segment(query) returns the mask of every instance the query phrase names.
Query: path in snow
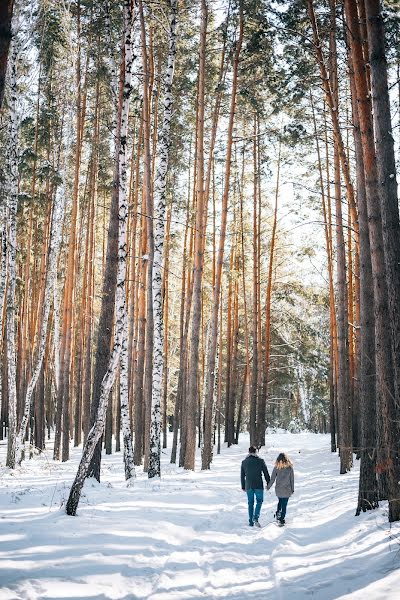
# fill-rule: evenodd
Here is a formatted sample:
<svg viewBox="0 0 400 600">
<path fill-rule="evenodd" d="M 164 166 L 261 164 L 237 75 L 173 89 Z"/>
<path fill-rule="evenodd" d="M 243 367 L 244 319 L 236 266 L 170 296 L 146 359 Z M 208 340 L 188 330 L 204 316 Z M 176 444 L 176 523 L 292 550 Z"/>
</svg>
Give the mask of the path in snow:
<svg viewBox="0 0 400 600">
<path fill-rule="evenodd" d="M 134 488 L 126 489 L 121 454 L 103 457 L 102 484 L 90 481 L 85 486 L 77 517 L 68 517 L 61 506 L 66 500 L 82 451 L 74 449 L 69 463 L 54 463 L 43 455 L 25 463 L 14 473 L 4 468 L 6 447 L 0 446 L 0 600 L 128 599 L 169 600 L 214 599 L 245 600 L 302 600 L 311 598 L 321 600 L 400 600 L 400 526 L 389 527 L 385 508 L 354 518 L 359 464 L 350 474 L 338 475 L 338 458 L 329 453 L 329 436 L 308 434 L 270 434 L 267 440 L 267 448 L 261 451 L 270 471 L 278 451 L 287 450 L 295 463 L 295 494 L 289 501 L 286 528 L 278 528 L 273 521 L 276 499 L 273 491 L 266 494 L 260 521 L 265 525 L 261 530 L 247 527 L 246 495 L 240 490 L 240 463 L 246 454 L 248 440 L 245 435 L 240 445 L 223 451 L 214 461 L 211 472 L 186 472 L 169 464 L 165 454 L 161 482 L 148 481 L 144 474 L 139 474 Z"/>
</svg>

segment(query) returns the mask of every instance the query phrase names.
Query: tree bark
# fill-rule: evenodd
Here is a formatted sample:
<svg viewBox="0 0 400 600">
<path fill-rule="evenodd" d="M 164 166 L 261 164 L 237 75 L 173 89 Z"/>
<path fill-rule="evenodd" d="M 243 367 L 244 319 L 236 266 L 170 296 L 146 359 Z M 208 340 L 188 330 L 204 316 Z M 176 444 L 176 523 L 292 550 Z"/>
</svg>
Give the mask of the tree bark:
<svg viewBox="0 0 400 600">
<path fill-rule="evenodd" d="M 170 0 L 169 29 L 169 45 L 164 94 L 164 107 L 163 122 L 158 147 L 158 160 L 155 185 L 154 206 L 155 225 L 154 246 L 154 257 L 152 273 L 154 328 L 154 339 L 151 418 L 149 463 L 148 478 L 161 477 L 160 457 L 161 453 L 161 398 L 163 375 L 163 356 L 164 338 L 163 315 L 162 280 L 162 271 L 164 236 L 166 196 L 169 151 L 171 143 L 170 131 L 173 105 L 172 90 L 176 51 L 176 22 L 177 0 Z"/>
<path fill-rule="evenodd" d="M 257 418 L 257 443 L 258 447 L 265 446 L 266 416 L 266 409 L 268 394 L 268 384 L 270 368 L 271 344 L 271 300 L 273 284 L 273 272 L 275 253 L 278 210 L 278 204 L 280 185 L 281 157 L 281 139 L 279 142 L 275 194 L 275 201 L 273 223 L 270 245 L 270 250 L 268 272 L 268 279 L 265 304 L 265 353 L 263 375 L 263 383 L 259 402 Z"/>
<path fill-rule="evenodd" d="M 88 435 L 84 448 L 78 471 L 71 489 L 66 507 L 66 513 L 75 516 L 83 486 L 89 470 L 93 454 L 104 430 L 108 400 L 114 382 L 121 356 L 121 351 L 126 354 L 127 328 L 126 297 L 125 281 L 126 275 L 126 230 L 128 210 L 126 188 L 126 148 L 130 100 L 132 89 L 131 81 L 134 58 L 133 49 L 133 4 L 131 0 L 124 0 L 124 11 L 123 54 L 122 84 L 123 90 L 119 115 L 120 124 L 118 132 L 119 138 L 117 145 L 119 149 L 117 162 L 118 178 L 118 223 L 118 265 L 115 300 L 115 307 L 116 321 L 114 335 L 114 343 L 107 371 L 102 381 L 99 404 L 94 424 Z M 126 474 L 131 479 L 135 470 L 131 461 L 133 454 L 131 445 L 125 455 L 125 466 Z M 125 396 L 127 401 L 127 372 L 125 358 L 123 358 L 123 365 L 125 388 Z M 130 457 L 130 464 L 126 462 Z"/>
<path fill-rule="evenodd" d="M 6 78 L 8 59 L 9 50 L 12 37 L 12 31 L 11 27 L 14 3 L 14 0 L 1 0 L 0 5 L 0 108 L 3 106 L 3 102 L 6 82 Z"/>
<path fill-rule="evenodd" d="M 15 302 L 16 280 L 16 235 L 18 195 L 18 135 L 17 112 L 17 41 L 13 40 L 11 47 L 8 75 L 9 95 L 6 159 L 7 171 L 6 185 L 8 234 L 7 239 L 7 260 L 8 274 L 7 297 L 7 324 L 6 328 L 7 346 L 8 402 L 8 441 L 6 466 L 15 468 L 17 413 L 17 392 L 16 385 L 15 324 L 16 306 Z"/>
<path fill-rule="evenodd" d="M 113 327 L 116 288 L 118 265 L 118 212 L 119 177 L 118 164 L 121 124 L 121 116 L 123 96 L 123 85 L 125 73 L 124 58 L 120 67 L 120 78 L 118 98 L 118 110 L 115 128 L 115 160 L 112 197 L 111 201 L 107 239 L 107 248 L 102 291 L 96 351 L 96 358 L 94 370 L 90 419 L 90 428 L 94 425 L 99 405 L 103 379 L 108 368 Z M 88 473 L 89 477 L 93 476 L 100 482 L 101 448 L 100 440 L 91 457 L 91 464 Z"/>
<path fill-rule="evenodd" d="M 45 353 L 48 334 L 48 325 L 54 287 L 57 275 L 57 267 L 59 251 L 61 240 L 62 223 L 64 218 L 65 198 L 65 171 L 64 171 L 62 184 L 57 190 L 55 198 L 52 216 L 51 229 L 48 256 L 43 308 L 43 313 L 40 326 L 38 331 L 37 350 L 37 354 L 34 368 L 29 382 L 27 387 L 24 406 L 23 413 L 16 441 L 16 464 L 20 464 L 22 459 L 23 445 L 30 413 L 33 393 L 41 372 Z"/>
<path fill-rule="evenodd" d="M 205 384 L 205 418 L 204 439 L 202 453 L 202 469 L 209 469 L 212 459 L 212 438 L 214 407 L 215 373 L 216 354 L 218 335 L 218 322 L 223 260 L 224 260 L 225 244 L 228 210 L 228 205 L 231 169 L 232 155 L 232 143 L 236 104 L 239 63 L 243 37 L 243 10 L 240 4 L 239 32 L 233 62 L 233 73 L 231 99 L 227 138 L 227 151 L 225 164 L 224 189 L 222 198 L 221 217 L 220 236 L 213 294 L 213 301 L 210 327 Z"/>
<path fill-rule="evenodd" d="M 346 0 L 345 7 L 354 75 L 364 165 L 369 232 L 374 292 L 376 370 L 377 374 L 378 456 L 377 471 L 387 478 L 390 522 L 400 518 L 400 494 L 399 483 L 400 475 L 396 449 L 398 445 L 398 430 L 394 392 L 394 370 L 390 335 L 387 335 L 387 324 L 390 320 L 382 228 L 381 208 L 379 202 L 379 187 L 370 98 L 365 71 L 357 6 L 352 2 Z"/>
<path fill-rule="evenodd" d="M 184 461 L 184 469 L 195 470 L 196 437 L 197 405 L 198 401 L 198 372 L 200 331 L 202 308 L 202 282 L 204 258 L 204 214 L 206 209 L 205 205 L 204 182 L 204 128 L 206 43 L 208 16 L 208 9 L 207 0 L 201 0 L 201 15 L 199 61 L 198 106 L 197 153 L 197 192 L 196 225 L 193 272 L 193 310 L 191 334 L 191 342 L 188 375 L 186 438 Z"/>
<path fill-rule="evenodd" d="M 59 423 L 62 427 L 62 447 L 61 458 L 63 462 L 69 459 L 70 423 L 70 378 L 72 355 L 73 304 L 74 304 L 76 280 L 76 266 L 77 224 L 79 204 L 79 180 L 83 140 L 82 132 L 84 118 L 81 94 L 80 44 L 80 1 L 78 0 L 77 9 L 77 23 L 78 59 L 76 64 L 77 72 L 77 92 L 76 103 L 77 111 L 76 134 L 76 148 L 74 181 L 68 250 L 66 277 L 64 290 L 62 327 L 60 353 L 60 367 L 59 386 L 57 392 L 57 410 L 62 410 L 62 419 Z M 54 456 L 58 461 L 60 457 L 61 431 L 57 431 L 54 448 Z"/>
<path fill-rule="evenodd" d="M 360 0 L 360 5 L 365 3 L 366 21 L 368 37 L 369 60 L 371 80 L 372 103 L 378 176 L 378 188 L 382 219 L 382 228 L 388 295 L 389 319 L 391 334 L 393 362 L 395 374 L 395 388 L 397 412 L 397 430 L 395 434 L 395 439 L 399 440 L 399 430 L 398 419 L 400 415 L 400 230 L 398 198 L 398 190 L 396 178 L 396 167 L 387 74 L 387 65 L 385 49 L 385 36 L 383 20 L 379 0 Z M 390 520 L 400 520 L 400 499 L 390 507 Z M 392 456 L 395 461 L 398 455 L 399 443 L 392 450 Z"/>
</svg>

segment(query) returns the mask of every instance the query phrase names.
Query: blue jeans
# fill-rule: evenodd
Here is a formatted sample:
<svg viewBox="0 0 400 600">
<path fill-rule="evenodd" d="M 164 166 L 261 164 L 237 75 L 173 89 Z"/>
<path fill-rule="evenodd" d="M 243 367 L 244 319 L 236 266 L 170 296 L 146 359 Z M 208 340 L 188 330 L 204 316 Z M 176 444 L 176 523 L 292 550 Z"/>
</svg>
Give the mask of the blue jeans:
<svg viewBox="0 0 400 600">
<path fill-rule="evenodd" d="M 284 521 L 285 517 L 289 498 L 278 498 L 277 513 L 277 517 L 281 522 Z"/>
<path fill-rule="evenodd" d="M 251 524 L 259 519 L 261 507 L 263 502 L 263 489 L 248 489 L 247 491 L 248 503 L 248 507 L 249 523 Z M 256 500 L 256 506 L 254 512 L 254 500 Z"/>
</svg>

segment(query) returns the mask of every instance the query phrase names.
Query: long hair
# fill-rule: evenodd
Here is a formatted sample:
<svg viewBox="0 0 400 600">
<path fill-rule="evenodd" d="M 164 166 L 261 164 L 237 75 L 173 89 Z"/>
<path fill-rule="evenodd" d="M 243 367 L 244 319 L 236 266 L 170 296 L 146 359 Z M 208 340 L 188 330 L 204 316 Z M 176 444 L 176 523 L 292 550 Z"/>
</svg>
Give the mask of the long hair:
<svg viewBox="0 0 400 600">
<path fill-rule="evenodd" d="M 285 453 L 280 453 L 277 458 L 275 463 L 275 467 L 278 469 L 282 469 L 288 467 L 292 467 L 293 465 L 292 461 L 289 458 Z"/>
</svg>

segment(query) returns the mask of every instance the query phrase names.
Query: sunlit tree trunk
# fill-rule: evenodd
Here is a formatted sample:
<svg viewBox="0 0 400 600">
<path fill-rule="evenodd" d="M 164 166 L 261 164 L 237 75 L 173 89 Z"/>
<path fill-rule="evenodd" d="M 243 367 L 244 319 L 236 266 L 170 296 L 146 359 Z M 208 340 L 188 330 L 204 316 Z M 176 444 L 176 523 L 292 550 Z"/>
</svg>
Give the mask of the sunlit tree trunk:
<svg viewBox="0 0 400 600">
<path fill-rule="evenodd" d="M 133 184 L 133 190 L 131 185 L 133 201 L 133 212 L 132 216 L 133 224 L 131 224 L 130 233 L 131 247 L 128 304 L 128 355 L 130 358 L 128 366 L 129 403 L 130 407 L 131 420 L 133 421 L 133 417 L 135 405 L 134 400 L 134 385 L 137 362 L 138 301 L 139 296 L 140 260 L 138 257 L 140 252 L 141 234 L 141 218 L 139 214 L 139 194 L 140 174 L 139 170 L 141 154 L 141 147 L 143 135 L 143 122 L 140 118 L 140 123 L 136 148 L 133 145 L 132 152 L 131 177 Z"/>
<path fill-rule="evenodd" d="M 234 270 L 233 270 L 235 250 L 233 242 L 231 249 L 229 264 L 229 271 L 228 280 L 229 280 L 227 296 L 226 327 L 225 361 L 226 365 L 225 382 L 225 402 L 224 411 L 225 433 L 225 440 L 229 448 L 232 444 L 232 435 L 231 425 L 232 421 L 231 414 L 232 412 L 230 403 L 231 397 L 231 373 L 232 351 L 232 331 L 233 295 L 232 291 L 233 287 Z"/>
<path fill-rule="evenodd" d="M 349 322 L 349 297 L 348 284 L 350 280 L 349 272 L 352 264 L 346 264 L 346 251 L 343 218 L 340 152 L 340 143 L 337 135 L 334 139 L 333 151 L 334 157 L 334 180 L 336 227 L 336 252 L 337 266 L 336 270 L 337 292 L 337 320 L 338 374 L 337 396 L 338 418 L 338 443 L 340 455 L 340 473 L 347 473 L 352 468 L 352 400 L 350 379 Z M 329 45 L 330 51 L 330 83 L 336 116 L 339 121 L 339 86 L 337 61 L 336 22 L 336 0 L 330 0 L 330 20 L 331 24 Z"/>
<path fill-rule="evenodd" d="M 258 268 L 258 244 L 259 238 L 258 234 L 257 211 L 258 186 L 259 182 L 258 177 L 257 144 L 257 118 L 254 114 L 254 126 L 253 133 L 254 137 L 253 144 L 253 241 L 253 261 L 252 296 L 252 351 L 251 389 L 250 400 L 249 422 L 250 444 L 255 446 L 257 442 L 256 436 L 257 434 L 257 411 L 258 389 L 258 321 L 259 317 L 258 294 L 258 279 L 259 275 Z"/>
<path fill-rule="evenodd" d="M 62 413 L 57 420 L 57 428 L 54 447 L 54 457 L 59 460 L 65 461 L 69 459 L 70 423 L 70 377 L 72 354 L 73 303 L 74 303 L 76 280 L 76 262 L 77 226 L 79 199 L 79 180 L 83 139 L 82 135 L 84 115 L 82 109 L 81 82 L 80 47 L 80 3 L 78 0 L 77 11 L 77 35 L 78 41 L 77 80 L 77 97 L 76 148 L 74 182 L 72 201 L 72 208 L 70 220 L 70 229 L 66 277 L 64 289 L 62 326 L 60 352 L 60 371 L 59 386 L 57 392 L 57 412 Z M 62 432 L 62 451 L 61 453 L 61 434 Z"/>
<path fill-rule="evenodd" d="M 61 238 L 62 224 L 64 216 L 65 198 L 65 175 L 62 184 L 57 190 L 55 198 L 52 216 L 51 229 L 48 254 L 46 281 L 44 295 L 43 312 L 38 333 L 36 356 L 35 362 L 32 361 L 34 368 L 29 382 L 27 387 L 22 417 L 16 440 L 16 465 L 22 461 L 23 445 L 29 418 L 31 408 L 32 396 L 39 378 L 42 368 L 48 334 L 48 325 L 54 287 L 57 275 L 57 265 Z"/>
<path fill-rule="evenodd" d="M 360 228 L 360 358 L 360 381 L 359 385 L 360 395 L 359 411 L 360 433 L 359 445 L 360 449 L 360 465 L 359 488 L 357 508 L 357 516 L 362 511 L 370 510 L 378 507 L 378 489 L 376 473 L 376 462 L 377 420 L 376 409 L 377 405 L 376 382 L 375 337 L 374 300 L 370 242 L 368 227 L 364 166 L 358 110 L 356 100 L 357 96 L 355 88 L 353 65 L 350 58 L 349 65 L 353 120 L 357 186 L 357 200 Z"/>
<path fill-rule="evenodd" d="M 143 80 L 143 125 L 144 139 L 143 162 L 143 188 L 145 203 L 145 209 L 147 229 L 147 288 L 146 323 L 145 368 L 143 390 L 143 410 L 144 420 L 143 435 L 144 469 L 148 470 L 148 449 L 150 418 L 149 412 L 151 404 L 153 369 L 154 329 L 153 294 L 152 279 L 154 256 L 154 202 L 152 184 L 151 135 L 151 99 L 153 71 L 152 66 L 152 35 L 147 35 L 144 9 L 142 0 L 138 0 L 139 17 L 140 21 Z"/>
<path fill-rule="evenodd" d="M 239 279 L 237 250 L 236 249 L 234 277 L 235 276 L 233 299 L 233 318 L 232 341 L 232 353 L 230 375 L 231 382 L 228 403 L 229 408 L 227 425 L 228 433 L 228 446 L 229 446 L 235 443 L 235 419 L 237 411 L 236 410 L 237 406 L 240 402 L 241 395 L 238 392 L 239 381 L 238 356 L 239 334 Z"/>
<path fill-rule="evenodd" d="M 343 474 L 350 469 L 352 464 L 351 407 L 348 364 L 348 335 L 346 261 L 341 212 L 340 171 L 341 167 L 346 187 L 346 191 L 358 242 L 358 219 L 353 186 L 351 179 L 348 159 L 340 127 L 338 108 L 337 85 L 336 46 L 334 27 L 331 36 L 331 76 L 328 75 L 322 51 L 322 46 L 320 38 L 312 0 L 307 0 L 307 6 L 313 32 L 314 46 L 321 79 L 332 122 L 334 137 L 335 169 L 336 235 L 337 239 L 338 267 L 337 272 L 338 298 L 337 330 L 338 348 L 338 382 L 337 395 L 338 413 L 340 420 L 338 430 L 338 444 L 340 448 L 340 470 Z M 335 1 L 331 0 L 331 22 L 334 22 Z"/>
<path fill-rule="evenodd" d="M 137 317 L 138 325 L 137 361 L 134 385 L 134 429 L 135 433 L 134 446 L 134 459 L 135 465 L 141 465 L 143 454 L 143 441 L 144 421 L 143 408 L 144 396 L 143 392 L 144 378 L 145 353 L 146 331 L 146 297 L 147 275 L 147 257 L 146 253 L 147 241 L 147 225 L 146 220 L 143 216 L 142 221 L 142 225 L 139 259 L 140 262 L 138 271 L 139 282 L 138 313 Z M 145 213 L 145 199 L 143 195 L 142 204 Z"/>
<path fill-rule="evenodd" d="M 334 289 L 333 262 L 332 234 L 330 224 L 330 215 L 327 206 L 327 202 L 325 190 L 324 177 L 320 147 L 319 143 L 318 130 L 312 93 L 310 91 L 310 97 L 313 119 L 314 134 L 316 146 L 318 163 L 319 180 L 321 192 L 322 208 L 327 259 L 329 286 L 329 302 L 330 324 L 330 358 L 329 381 L 330 403 L 330 423 L 331 445 L 331 451 L 336 453 L 336 435 L 335 412 L 335 356 L 336 330 L 335 298 Z"/>
<path fill-rule="evenodd" d="M 185 226 L 184 235 L 181 284 L 180 303 L 179 332 L 179 346 L 180 350 L 179 361 L 179 368 L 177 390 L 175 402 L 173 429 L 173 439 L 171 451 L 171 463 L 176 463 L 176 459 L 178 442 L 178 434 L 180 427 L 181 412 L 183 395 L 184 370 L 186 359 L 187 334 L 185 326 L 185 311 L 188 300 L 186 291 L 187 279 L 189 279 L 188 272 L 188 238 L 190 219 L 191 189 L 191 177 L 190 177 L 192 157 L 192 145 L 190 145 L 188 171 L 188 185 Z M 190 231 L 190 238 L 193 234 L 192 228 Z"/>
<path fill-rule="evenodd" d="M 209 469 L 212 459 L 212 437 L 214 406 L 215 372 L 216 353 L 218 336 L 218 324 L 220 292 L 221 288 L 222 269 L 224 257 L 228 210 L 228 205 L 232 155 L 232 143 L 236 103 L 238 70 L 243 37 L 243 12 L 240 6 L 240 13 L 239 30 L 233 63 L 233 73 L 231 99 L 227 138 L 227 151 L 225 164 L 224 185 L 221 213 L 220 239 L 219 244 L 214 286 L 212 311 L 210 323 L 209 345 L 207 356 L 205 387 L 205 395 L 204 440 L 202 452 L 202 469 Z"/>
<path fill-rule="evenodd" d="M 167 420 L 168 398 L 168 367 L 169 345 L 168 341 L 169 321 L 169 273 L 170 239 L 171 221 L 172 209 L 170 205 L 167 214 L 166 231 L 165 235 L 166 239 L 165 255 L 164 260 L 163 289 L 164 309 L 164 321 L 165 329 L 163 355 L 163 378 L 162 401 L 162 428 L 163 436 L 162 447 L 167 449 L 167 435 L 168 425 Z"/>
<path fill-rule="evenodd" d="M 270 368 L 271 342 L 271 301 L 273 285 L 273 277 L 274 263 L 276 248 L 276 237 L 278 214 L 278 203 L 280 188 L 281 156 L 282 152 L 281 139 L 279 143 L 276 180 L 275 195 L 275 201 L 273 221 L 270 245 L 268 272 L 268 276 L 265 305 L 265 351 L 263 375 L 263 382 L 258 409 L 257 422 L 257 438 L 258 446 L 265 446 L 266 414 L 266 409 L 268 394 L 268 383 Z"/>
<path fill-rule="evenodd" d="M 193 309 L 190 354 L 188 372 L 188 385 L 186 425 L 186 438 L 184 462 L 184 468 L 194 470 L 195 464 L 198 385 L 199 348 L 202 307 L 202 282 L 204 258 L 204 213 L 206 209 L 204 201 L 204 118 L 205 100 L 205 78 L 206 44 L 208 13 L 207 0 L 201 0 L 201 15 L 199 61 L 198 108 L 197 151 L 197 192 L 196 225 L 193 274 Z"/>
<path fill-rule="evenodd" d="M 126 182 L 126 150 L 129 110 L 132 87 L 131 83 L 133 62 L 135 57 L 133 51 L 133 3 L 129 0 L 125 0 L 124 7 L 123 60 L 124 65 L 121 74 L 123 81 L 123 92 L 121 100 L 118 153 L 118 203 L 119 207 L 118 218 L 119 223 L 118 232 L 118 266 L 115 302 L 115 310 L 116 318 L 113 347 L 107 371 L 102 381 L 100 399 L 95 422 L 87 437 L 78 471 L 71 489 L 66 508 L 67 515 L 75 515 L 84 483 L 88 473 L 95 448 L 104 430 L 107 405 L 118 367 L 123 351 L 123 370 L 124 392 L 127 405 L 127 365 L 125 361 L 127 345 L 127 325 L 125 280 L 126 274 L 126 229 L 128 212 Z M 134 473 L 132 445 L 124 451 L 126 478 L 131 479 Z"/>
<path fill-rule="evenodd" d="M 176 20 L 177 0 L 170 0 L 169 47 L 166 76 L 165 75 L 164 106 L 163 122 L 158 147 L 158 160 L 155 184 L 154 207 L 155 224 L 154 247 L 154 257 L 152 274 L 154 329 L 153 371 L 152 386 L 152 405 L 150 439 L 150 453 L 148 474 L 149 478 L 161 476 L 160 464 L 161 444 L 160 436 L 161 432 L 161 398 L 163 374 L 163 355 L 164 339 L 163 318 L 162 271 L 164 236 L 166 193 L 169 151 L 171 142 L 170 135 L 170 129 L 172 114 L 172 86 L 174 71 L 176 51 Z"/>
<path fill-rule="evenodd" d="M 82 425 L 85 441 L 89 431 L 90 423 L 90 395 L 92 368 L 92 344 L 93 320 L 94 267 L 95 215 L 95 204 L 97 196 L 98 164 L 98 151 L 92 153 L 92 179 L 90 187 L 89 207 L 87 235 L 88 256 L 87 261 L 87 272 L 86 281 L 87 297 L 84 308 L 83 327 L 83 342 L 82 349 L 83 357 L 82 366 L 83 370 L 82 379 L 82 396 L 83 406 Z M 99 137 L 99 109 L 100 89 L 99 80 L 96 85 L 96 104 L 93 145 L 97 148 Z"/>
<path fill-rule="evenodd" d="M 90 416 L 90 428 L 94 425 L 99 406 L 103 378 L 107 372 L 109 362 L 114 318 L 115 297 L 118 265 L 118 204 L 119 182 L 118 160 L 119 152 L 122 104 L 124 73 L 124 61 L 122 59 L 120 69 L 120 80 L 118 92 L 118 112 L 114 129 L 115 135 L 115 162 L 113 178 L 113 186 L 107 235 L 107 248 L 105 264 L 103 271 L 103 279 L 100 314 L 99 318 L 97 342 L 95 354 L 96 357 L 93 376 Z M 88 476 L 93 476 L 100 482 L 101 448 L 101 439 L 92 455 Z"/>
<path fill-rule="evenodd" d="M 16 314 L 15 294 L 16 288 L 16 236 L 18 193 L 18 135 L 17 112 L 17 43 L 14 39 L 11 45 L 8 72 L 8 84 L 9 92 L 6 157 L 7 173 L 6 187 L 7 225 L 8 230 L 7 241 L 7 265 L 8 273 L 7 296 L 7 316 L 6 339 L 8 383 L 8 430 L 7 467 L 15 468 L 17 412 L 16 365 L 16 349 L 15 330 L 16 324 L 15 320 Z"/>
<path fill-rule="evenodd" d="M 0 402 L 1 406 L 0 413 L 0 439 L 2 439 L 3 413 L 3 378 L 2 361 L 1 359 L 2 355 L 1 351 L 3 346 L 2 339 L 3 341 L 3 321 L 6 292 L 7 264 L 7 228 L 6 224 L 7 220 L 7 208 L 4 199 L 0 199 L 0 226 L 1 244 L 0 267 L 0 336 L 1 340 L 0 347 Z"/>
</svg>

